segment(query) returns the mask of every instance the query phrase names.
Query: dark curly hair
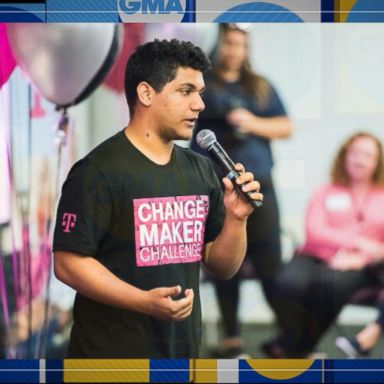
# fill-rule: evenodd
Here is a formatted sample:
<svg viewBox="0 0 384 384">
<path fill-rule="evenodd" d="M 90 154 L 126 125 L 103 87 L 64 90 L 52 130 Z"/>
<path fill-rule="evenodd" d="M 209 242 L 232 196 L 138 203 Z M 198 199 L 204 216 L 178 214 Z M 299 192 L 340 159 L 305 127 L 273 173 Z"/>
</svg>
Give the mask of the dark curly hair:
<svg viewBox="0 0 384 384">
<path fill-rule="evenodd" d="M 135 107 L 137 100 L 137 87 L 140 82 L 145 81 L 154 88 L 156 92 L 160 92 L 167 83 L 173 80 L 179 67 L 190 68 L 204 72 L 210 67 L 210 62 L 201 49 L 190 42 L 180 41 L 176 39 L 168 40 L 157 40 L 140 45 L 130 57 L 127 63 L 125 73 L 125 92 L 131 117 L 133 116 Z"/>
</svg>

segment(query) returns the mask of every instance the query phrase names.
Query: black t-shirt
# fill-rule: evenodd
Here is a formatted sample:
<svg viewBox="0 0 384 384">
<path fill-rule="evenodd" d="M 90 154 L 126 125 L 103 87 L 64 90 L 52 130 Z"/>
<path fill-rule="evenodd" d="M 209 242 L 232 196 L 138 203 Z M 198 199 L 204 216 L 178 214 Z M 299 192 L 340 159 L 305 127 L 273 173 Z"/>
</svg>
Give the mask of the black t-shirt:
<svg viewBox="0 0 384 384">
<path fill-rule="evenodd" d="M 57 215 L 53 251 L 68 251 L 94 257 L 120 279 L 141 289 L 146 290 L 159 287 L 181 285 L 183 292 L 187 288 L 193 288 L 195 295 L 193 311 L 190 317 L 180 322 L 163 321 L 134 311 L 126 310 L 103 304 L 77 293 L 74 306 L 74 321 L 68 353 L 68 357 L 161 358 L 197 357 L 201 336 L 201 308 L 199 294 L 199 281 L 200 263 L 204 244 L 214 240 L 221 229 L 224 216 L 221 186 L 208 159 L 175 144 L 170 162 L 165 165 L 155 164 L 134 147 L 122 131 L 101 144 L 73 166 L 63 186 Z"/>
</svg>

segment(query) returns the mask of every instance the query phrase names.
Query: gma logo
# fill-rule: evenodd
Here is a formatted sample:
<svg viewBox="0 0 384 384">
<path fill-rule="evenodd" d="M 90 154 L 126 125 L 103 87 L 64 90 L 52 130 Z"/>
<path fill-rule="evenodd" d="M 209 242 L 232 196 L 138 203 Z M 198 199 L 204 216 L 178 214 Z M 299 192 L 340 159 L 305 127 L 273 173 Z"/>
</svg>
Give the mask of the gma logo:
<svg viewBox="0 0 384 384">
<path fill-rule="evenodd" d="M 147 0 L 135 1 L 119 0 L 119 4 L 121 11 L 127 14 L 131 15 L 136 13 L 147 14 L 170 14 L 172 13 L 183 14 L 184 10 L 179 0 Z"/>
</svg>

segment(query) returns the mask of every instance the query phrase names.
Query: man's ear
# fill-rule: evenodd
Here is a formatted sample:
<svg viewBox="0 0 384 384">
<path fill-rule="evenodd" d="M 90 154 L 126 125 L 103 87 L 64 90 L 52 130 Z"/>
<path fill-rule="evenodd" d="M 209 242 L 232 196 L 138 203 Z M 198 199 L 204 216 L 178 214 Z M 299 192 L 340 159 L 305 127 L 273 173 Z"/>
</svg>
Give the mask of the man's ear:
<svg viewBox="0 0 384 384">
<path fill-rule="evenodd" d="M 153 97 L 155 92 L 151 85 L 150 86 L 147 82 L 143 81 L 144 82 L 140 82 L 137 86 L 137 93 L 138 101 L 143 105 L 147 107 L 150 107 L 152 103 Z"/>
</svg>

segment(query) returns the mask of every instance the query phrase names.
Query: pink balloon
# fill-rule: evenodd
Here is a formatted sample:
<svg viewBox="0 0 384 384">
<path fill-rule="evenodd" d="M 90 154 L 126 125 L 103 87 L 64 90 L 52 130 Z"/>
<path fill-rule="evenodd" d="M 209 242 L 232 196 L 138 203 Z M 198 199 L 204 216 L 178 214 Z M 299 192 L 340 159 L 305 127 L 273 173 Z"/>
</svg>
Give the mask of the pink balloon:
<svg viewBox="0 0 384 384">
<path fill-rule="evenodd" d="M 7 36 L 5 23 L 0 23 L 0 89 L 4 83 L 7 81 L 16 65 L 16 62 L 13 56 L 9 45 Z"/>
</svg>

